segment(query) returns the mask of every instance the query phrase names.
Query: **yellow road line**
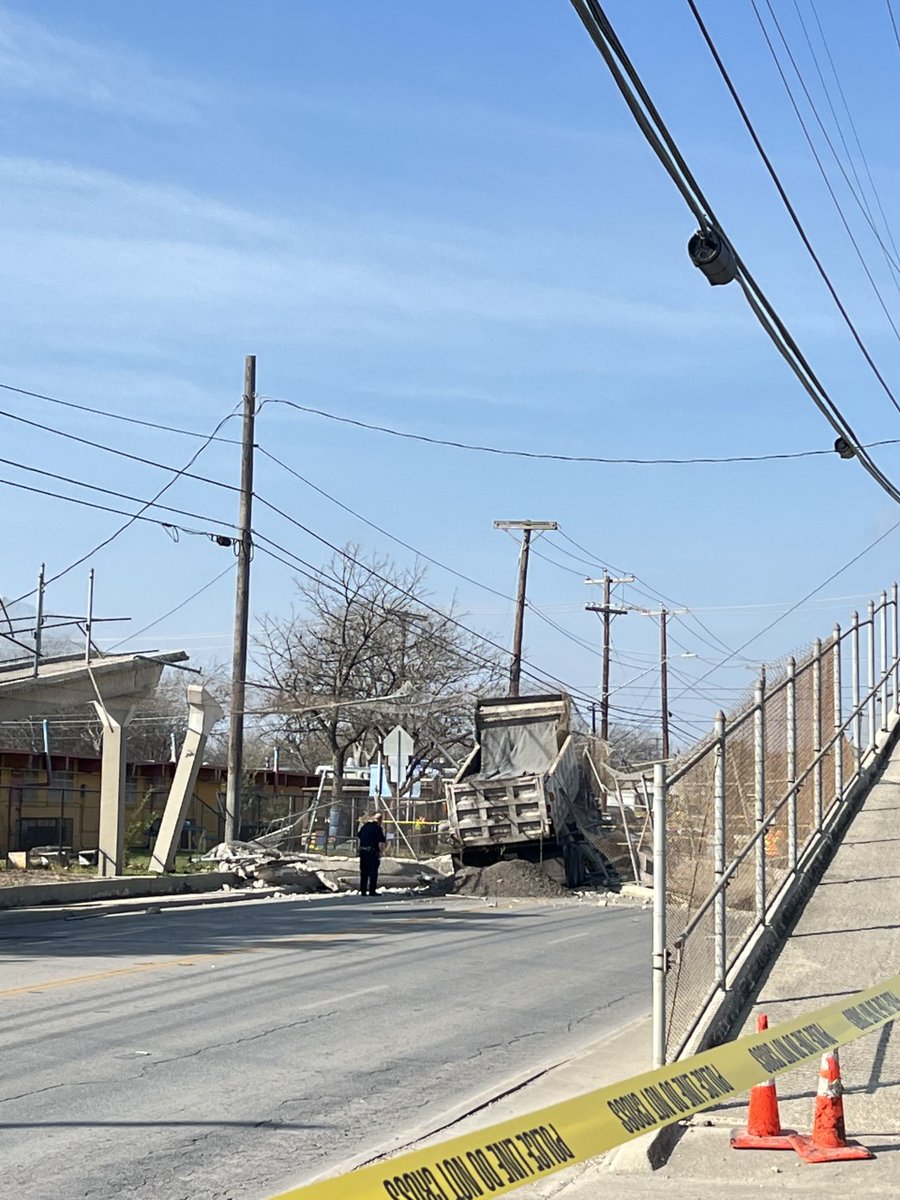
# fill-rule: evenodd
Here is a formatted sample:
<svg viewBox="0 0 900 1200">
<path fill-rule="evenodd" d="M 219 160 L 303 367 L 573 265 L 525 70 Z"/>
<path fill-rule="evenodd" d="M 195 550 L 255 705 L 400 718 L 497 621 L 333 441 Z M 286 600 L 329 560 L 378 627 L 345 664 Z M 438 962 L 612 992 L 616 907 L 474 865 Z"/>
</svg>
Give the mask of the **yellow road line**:
<svg viewBox="0 0 900 1200">
<path fill-rule="evenodd" d="M 189 957 L 162 961 L 156 961 L 55 980 L 39 982 L 7 989 L 0 989 L 0 998 L 90 983 L 118 977 L 181 966 L 192 966 L 210 959 L 232 955 L 257 952 L 279 946 L 307 942 L 324 942 L 365 937 L 367 932 L 376 932 L 372 925 L 368 929 L 350 930 L 338 930 L 327 933 L 302 933 L 248 946 L 210 952 Z M 420 918 L 400 918 L 404 924 L 419 924 L 426 922 Z M 378 923 L 377 932 L 382 933 L 389 929 L 389 924 Z M 397 923 L 395 918 L 390 924 Z"/>
</svg>

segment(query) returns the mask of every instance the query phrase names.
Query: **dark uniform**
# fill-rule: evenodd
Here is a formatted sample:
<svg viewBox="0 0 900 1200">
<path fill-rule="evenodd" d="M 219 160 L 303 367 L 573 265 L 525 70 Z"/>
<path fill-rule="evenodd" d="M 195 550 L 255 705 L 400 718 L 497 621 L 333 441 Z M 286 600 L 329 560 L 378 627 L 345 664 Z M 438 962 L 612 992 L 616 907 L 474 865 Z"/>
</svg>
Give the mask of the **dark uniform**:
<svg viewBox="0 0 900 1200">
<path fill-rule="evenodd" d="M 380 821 L 372 819 L 365 822 L 359 828 L 358 837 L 360 868 L 360 891 L 363 895 L 367 894 L 372 895 L 376 894 L 381 845 L 385 843 L 386 837 Z"/>
</svg>

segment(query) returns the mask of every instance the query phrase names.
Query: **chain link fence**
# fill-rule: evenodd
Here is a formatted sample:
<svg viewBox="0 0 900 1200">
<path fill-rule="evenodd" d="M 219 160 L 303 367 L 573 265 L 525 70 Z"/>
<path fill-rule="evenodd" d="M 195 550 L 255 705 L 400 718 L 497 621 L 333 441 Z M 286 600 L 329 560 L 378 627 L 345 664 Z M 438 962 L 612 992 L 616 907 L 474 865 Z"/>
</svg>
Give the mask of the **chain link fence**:
<svg viewBox="0 0 900 1200">
<path fill-rule="evenodd" d="M 750 700 L 734 714 L 718 714 L 712 733 L 684 757 L 658 772 L 656 786 L 665 816 L 665 836 L 654 859 L 654 872 L 661 871 L 665 882 L 664 924 L 657 913 L 655 944 L 655 1055 L 659 1061 L 675 1058 L 683 1050 L 709 1003 L 726 987 L 729 972 L 782 888 L 794 878 L 805 852 L 817 841 L 834 811 L 876 753 L 879 732 L 887 730 L 890 712 L 898 711 L 897 586 L 889 599 L 886 593 L 844 632 L 838 626 L 826 642 L 819 640 L 798 664 L 792 657 L 774 680 L 762 673 Z"/>
</svg>

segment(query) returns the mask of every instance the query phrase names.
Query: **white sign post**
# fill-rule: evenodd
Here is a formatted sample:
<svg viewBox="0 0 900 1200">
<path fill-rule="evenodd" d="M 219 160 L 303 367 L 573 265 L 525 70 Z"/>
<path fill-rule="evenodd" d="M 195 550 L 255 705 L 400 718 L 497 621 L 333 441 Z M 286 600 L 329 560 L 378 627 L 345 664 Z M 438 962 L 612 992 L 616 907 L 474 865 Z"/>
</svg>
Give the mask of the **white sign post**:
<svg viewBox="0 0 900 1200">
<path fill-rule="evenodd" d="M 409 762 L 414 752 L 414 742 L 412 737 L 401 725 L 397 725 L 385 737 L 382 744 L 382 750 L 391 765 L 397 789 L 396 795 L 399 803 L 401 786 L 406 777 Z"/>
</svg>

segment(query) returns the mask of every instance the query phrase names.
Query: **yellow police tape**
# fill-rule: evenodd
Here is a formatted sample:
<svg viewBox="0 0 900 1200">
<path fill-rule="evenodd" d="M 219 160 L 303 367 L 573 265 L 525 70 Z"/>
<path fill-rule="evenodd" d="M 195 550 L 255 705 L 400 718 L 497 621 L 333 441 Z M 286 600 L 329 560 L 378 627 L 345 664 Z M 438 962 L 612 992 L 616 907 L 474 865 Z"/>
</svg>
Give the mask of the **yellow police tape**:
<svg viewBox="0 0 900 1200">
<path fill-rule="evenodd" d="M 769 1029 L 669 1065 L 467 1134 L 355 1170 L 344 1175 L 288 1190 L 271 1200 L 468 1200 L 501 1195 L 531 1181 L 607 1151 L 646 1132 L 676 1122 L 879 1027 L 900 1015 L 900 974 L 862 992 Z"/>
</svg>

